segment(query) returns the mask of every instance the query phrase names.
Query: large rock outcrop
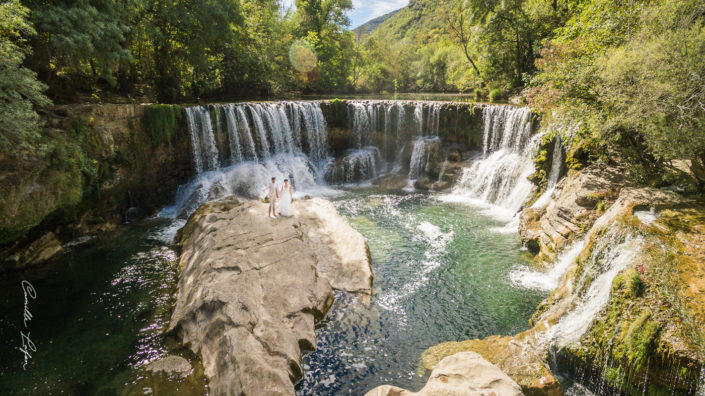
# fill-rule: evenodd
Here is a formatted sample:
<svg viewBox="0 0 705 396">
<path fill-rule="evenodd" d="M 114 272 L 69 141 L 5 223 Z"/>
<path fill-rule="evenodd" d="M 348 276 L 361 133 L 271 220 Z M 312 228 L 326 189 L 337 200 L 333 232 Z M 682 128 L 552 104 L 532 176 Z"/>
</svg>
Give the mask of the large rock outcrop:
<svg viewBox="0 0 705 396">
<path fill-rule="evenodd" d="M 176 332 L 187 346 L 200 355 L 214 395 L 293 395 L 295 382 L 302 376 L 300 361 L 303 351 L 313 349 L 315 345 L 314 322 L 323 318 L 333 302 L 332 287 L 369 295 L 372 281 L 368 249 L 364 238 L 345 223 L 329 202 L 318 199 L 295 202 L 295 217 L 271 219 L 266 216 L 268 205 L 253 201 L 242 204 L 233 198 L 226 200 L 203 205 L 191 218 L 179 235 L 182 251 L 179 263 L 180 275 L 177 303 L 170 322 L 170 330 Z"/>
<path fill-rule="evenodd" d="M 422 365 L 428 370 L 434 370 L 441 365 L 444 360 L 450 357 L 469 352 L 477 353 L 501 370 L 520 386 L 523 393 L 528 396 L 559 396 L 563 393 L 559 382 L 544 362 L 545 349 L 535 337 L 544 328 L 538 327 L 514 336 L 491 336 L 481 340 L 469 340 L 457 342 L 447 342 L 431 347 L 422 354 Z"/>
<path fill-rule="evenodd" d="M 521 387 L 498 368 L 486 360 L 479 354 L 472 352 L 462 352 L 447 357 L 440 361 L 431 374 L 427 383 L 417 394 L 394 386 L 384 385 L 369 391 L 365 396 L 487 396 L 491 395 L 500 396 L 522 396 Z"/>
<path fill-rule="evenodd" d="M 557 187 L 551 200 L 546 205 L 536 208 L 528 208 L 522 212 L 519 230 L 521 241 L 532 253 L 537 254 L 537 262 L 550 262 L 556 259 L 557 253 L 578 236 L 584 234 L 618 196 L 620 190 L 625 184 L 624 170 L 620 168 L 609 168 L 594 166 L 579 172 L 573 170 Z"/>
</svg>

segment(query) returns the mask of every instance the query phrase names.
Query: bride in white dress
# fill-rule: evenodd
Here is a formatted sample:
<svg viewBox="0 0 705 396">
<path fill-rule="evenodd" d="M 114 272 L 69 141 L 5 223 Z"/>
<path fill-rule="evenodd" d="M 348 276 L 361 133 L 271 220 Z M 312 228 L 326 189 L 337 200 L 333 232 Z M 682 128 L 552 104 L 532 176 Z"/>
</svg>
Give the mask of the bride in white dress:
<svg viewBox="0 0 705 396">
<path fill-rule="evenodd" d="M 279 203 L 280 215 L 284 217 L 288 217 L 292 216 L 292 202 L 293 188 L 289 183 L 288 179 L 284 179 L 284 184 L 281 189 L 279 195 Z"/>
</svg>

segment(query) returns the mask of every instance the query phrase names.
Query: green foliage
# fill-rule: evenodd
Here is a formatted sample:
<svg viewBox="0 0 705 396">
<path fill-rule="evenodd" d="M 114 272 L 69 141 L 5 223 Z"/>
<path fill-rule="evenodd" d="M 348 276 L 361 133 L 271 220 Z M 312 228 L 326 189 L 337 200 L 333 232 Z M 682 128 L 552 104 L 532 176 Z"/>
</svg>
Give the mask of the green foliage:
<svg viewBox="0 0 705 396">
<path fill-rule="evenodd" d="M 490 83 L 505 91 L 518 89 L 523 85 L 525 77 L 535 70 L 534 62 L 544 39 L 552 36 L 553 30 L 561 25 L 569 10 L 568 5 L 556 4 L 555 9 L 549 2 L 528 0 L 518 1 L 444 0 L 440 1 L 416 0 L 381 23 L 363 42 L 361 47 L 366 66 L 358 86 L 364 90 L 389 90 L 385 81 L 397 80 L 402 90 L 452 90 L 465 91 L 479 89 Z M 409 67 L 420 72 L 415 76 L 408 72 Z"/>
<path fill-rule="evenodd" d="M 488 99 L 489 99 L 491 103 L 497 100 L 505 99 L 506 96 L 504 92 L 500 89 L 493 89 L 489 92 Z"/>
<path fill-rule="evenodd" d="M 35 33 L 27 19 L 29 10 L 15 0 L 0 3 L 0 154 L 11 150 L 16 154 L 20 151 L 32 150 L 38 148 L 40 121 L 33 107 L 46 105 L 50 102 L 43 94 L 45 86 L 36 79 L 36 74 L 22 65 L 29 51 L 26 45 L 26 40 Z"/>
<path fill-rule="evenodd" d="M 592 0 L 581 4 L 574 15 L 542 52 L 542 58 L 538 63 L 540 71 L 532 81 L 531 104 L 547 111 L 554 109 L 574 120 L 583 122 L 587 131 L 586 138 L 597 143 L 588 145 L 604 152 L 599 146 L 610 146 L 617 149 L 630 165 L 633 180 L 638 183 L 659 186 L 669 182 L 666 177 L 672 160 L 688 160 L 701 188 L 705 186 L 705 136 L 702 132 L 705 127 L 705 43 L 705 4 L 695 0 L 670 0 L 662 2 Z"/>
<path fill-rule="evenodd" d="M 142 120 L 142 124 L 149 135 L 153 146 L 158 146 L 164 144 L 170 144 L 178 126 L 178 123 L 181 118 L 181 110 L 179 106 L 155 104 L 146 108 Z"/>
<path fill-rule="evenodd" d="M 631 294 L 635 297 L 641 297 L 646 289 L 646 284 L 642 278 L 640 274 L 635 271 L 631 275 L 629 281 L 630 288 Z"/>
<path fill-rule="evenodd" d="M 46 1 L 27 0 L 33 25 L 40 34 L 31 42 L 34 52 L 28 63 L 49 86 L 52 94 L 61 100 L 75 100 L 76 94 L 88 94 L 94 100 L 101 100 L 105 92 L 124 94 L 153 95 L 162 102 L 219 97 L 249 97 L 301 90 L 323 91 L 344 90 L 350 88 L 351 60 L 355 56 L 354 34 L 345 29 L 349 24 L 345 12 L 353 6 L 350 0 L 301 0 L 295 13 L 282 11 L 278 0 L 138 0 L 127 2 L 116 2 L 112 0 Z M 308 39 L 314 46 L 318 58 L 317 67 L 310 73 L 300 75 L 291 64 L 287 55 L 291 44 L 297 38 Z"/>
</svg>

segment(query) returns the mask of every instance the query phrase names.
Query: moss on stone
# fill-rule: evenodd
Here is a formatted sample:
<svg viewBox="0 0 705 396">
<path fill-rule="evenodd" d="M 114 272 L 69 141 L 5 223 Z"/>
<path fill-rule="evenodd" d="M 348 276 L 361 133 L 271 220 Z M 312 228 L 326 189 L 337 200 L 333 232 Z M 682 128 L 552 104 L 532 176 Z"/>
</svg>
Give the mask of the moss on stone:
<svg viewBox="0 0 705 396">
<path fill-rule="evenodd" d="M 156 146 L 164 144 L 170 144 L 175 135 L 182 115 L 180 107 L 172 105 L 158 104 L 147 106 L 142 117 L 142 125 L 149 136 L 153 145 Z"/>
</svg>

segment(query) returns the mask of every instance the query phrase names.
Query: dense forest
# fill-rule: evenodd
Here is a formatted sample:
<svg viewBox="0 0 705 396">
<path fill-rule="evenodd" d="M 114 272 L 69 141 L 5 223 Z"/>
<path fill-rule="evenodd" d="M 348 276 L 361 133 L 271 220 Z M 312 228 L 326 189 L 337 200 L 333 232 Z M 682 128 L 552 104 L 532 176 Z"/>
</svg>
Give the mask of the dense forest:
<svg viewBox="0 0 705 396">
<path fill-rule="evenodd" d="M 356 31 L 349 30 L 350 0 L 297 0 L 295 9 L 284 9 L 277 0 L 135 0 L 23 1 L 13 0 L 0 2 L 0 50 L 2 54 L 0 80 L 0 150 L 4 156 L 25 152 L 35 155 L 52 151 L 51 142 L 41 135 L 38 109 L 53 103 L 110 102 L 158 102 L 167 103 L 249 98 L 272 98 L 305 93 L 400 92 L 437 91 L 470 92 L 482 101 L 519 97 L 552 122 L 579 125 L 573 146 L 582 156 L 603 155 L 616 147 L 640 169 L 633 174 L 640 181 L 653 184 L 673 183 L 684 163 L 692 172 L 691 179 L 702 189 L 705 178 L 705 4 L 700 0 L 628 1 L 589 0 L 575 1 L 543 0 L 412 0 L 408 6 Z"/>
</svg>

